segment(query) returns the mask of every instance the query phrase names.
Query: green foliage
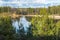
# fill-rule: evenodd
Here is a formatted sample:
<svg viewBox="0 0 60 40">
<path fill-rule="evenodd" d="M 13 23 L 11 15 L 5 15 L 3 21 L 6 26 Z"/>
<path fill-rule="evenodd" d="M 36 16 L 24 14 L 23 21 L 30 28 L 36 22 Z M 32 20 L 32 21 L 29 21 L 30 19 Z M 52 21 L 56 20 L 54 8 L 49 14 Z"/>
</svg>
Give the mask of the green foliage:
<svg viewBox="0 0 60 40">
<path fill-rule="evenodd" d="M 47 9 L 45 8 L 40 8 L 40 14 L 42 15 L 46 15 L 47 13 Z"/>
<path fill-rule="evenodd" d="M 42 15 L 43 15 L 42 17 L 38 17 L 38 14 L 36 18 L 32 18 L 32 21 L 31 20 L 32 24 L 33 24 L 32 31 L 33 31 L 33 36 L 38 36 L 39 35 L 39 36 L 51 36 L 51 35 L 54 36 L 56 32 L 55 32 L 55 28 L 56 28 L 55 24 L 53 19 L 48 18 L 48 15 L 45 9 L 43 9 L 43 11 L 41 10 L 41 13 L 43 13 Z M 44 11 L 44 12 L 43 12 Z"/>
<path fill-rule="evenodd" d="M 56 14 L 60 15 L 60 6 L 51 6 L 53 7 L 48 7 L 48 13 L 51 14 Z"/>
<path fill-rule="evenodd" d="M 0 13 L 7 12 L 11 12 L 11 8 L 9 7 L 0 7 Z"/>
<path fill-rule="evenodd" d="M 56 24 L 56 35 L 60 37 L 60 22 L 59 20 Z"/>
<path fill-rule="evenodd" d="M 38 15 L 40 11 L 40 14 L 46 14 L 43 12 L 48 12 L 48 14 L 55 14 L 60 15 L 60 6 L 54 6 L 50 7 L 50 6 L 47 8 L 17 8 L 5 7 L 0 7 L 0 13 L 7 12 L 16 12 L 18 14 L 24 14 L 22 15 L 27 14 L 37 14 L 38 12 Z"/>
<path fill-rule="evenodd" d="M 11 21 L 10 17 L 6 17 L 6 18 L 1 17 L 0 20 L 0 34 L 1 36 L 0 37 L 2 37 L 1 40 L 14 40 L 15 29 L 12 27 Z"/>
</svg>

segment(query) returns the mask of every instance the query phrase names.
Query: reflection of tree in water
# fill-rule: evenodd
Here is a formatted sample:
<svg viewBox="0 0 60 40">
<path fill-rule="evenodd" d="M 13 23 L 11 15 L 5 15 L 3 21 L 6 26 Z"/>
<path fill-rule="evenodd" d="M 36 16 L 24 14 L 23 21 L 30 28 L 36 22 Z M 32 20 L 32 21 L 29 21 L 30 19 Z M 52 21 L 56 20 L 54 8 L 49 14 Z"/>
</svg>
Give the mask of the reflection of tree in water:
<svg viewBox="0 0 60 40">
<path fill-rule="evenodd" d="M 21 36 L 22 35 L 24 34 L 22 33 L 27 34 L 28 31 L 30 27 L 28 27 L 32 24 L 31 23 L 27 21 L 25 17 L 24 16 L 20 18 L 19 21 L 15 21 L 15 23 L 13 20 L 13 24 L 12 22 L 13 26 L 17 29 L 15 30 L 19 30 L 16 32 L 20 32 Z"/>
<path fill-rule="evenodd" d="M 17 37 L 17 40 L 21 40 L 19 39 L 24 40 L 29 39 L 29 37 L 32 37 L 31 33 L 32 35 L 31 27 L 31 23 L 27 21 L 25 17 L 24 16 L 20 18 L 19 21 L 17 19 L 14 23 L 14 20 L 12 24 L 15 24 L 13 25 L 16 29 L 17 36 L 16 34 Z"/>
</svg>

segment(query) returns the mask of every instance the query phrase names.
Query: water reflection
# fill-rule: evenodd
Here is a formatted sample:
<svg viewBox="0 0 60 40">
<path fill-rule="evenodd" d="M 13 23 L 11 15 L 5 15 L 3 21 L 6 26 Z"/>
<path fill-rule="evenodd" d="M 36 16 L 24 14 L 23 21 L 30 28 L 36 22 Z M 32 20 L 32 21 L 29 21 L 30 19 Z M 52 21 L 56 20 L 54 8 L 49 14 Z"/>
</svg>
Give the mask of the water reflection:
<svg viewBox="0 0 60 40">
<path fill-rule="evenodd" d="M 20 31 L 23 27 L 26 34 L 28 31 L 28 29 L 31 24 L 32 23 L 28 22 L 26 18 L 24 17 L 26 16 L 21 16 L 23 17 L 20 17 L 19 21 L 17 20 L 12 20 L 12 24 L 16 29 L 16 33 L 18 29 L 19 30 L 20 28 Z M 21 27 L 21 25 L 22 25 L 22 26 Z"/>
<path fill-rule="evenodd" d="M 19 24 L 17 20 L 12 20 L 12 25 L 15 29 L 16 27 L 16 33 L 19 28 L 19 25 L 17 24 Z"/>
</svg>

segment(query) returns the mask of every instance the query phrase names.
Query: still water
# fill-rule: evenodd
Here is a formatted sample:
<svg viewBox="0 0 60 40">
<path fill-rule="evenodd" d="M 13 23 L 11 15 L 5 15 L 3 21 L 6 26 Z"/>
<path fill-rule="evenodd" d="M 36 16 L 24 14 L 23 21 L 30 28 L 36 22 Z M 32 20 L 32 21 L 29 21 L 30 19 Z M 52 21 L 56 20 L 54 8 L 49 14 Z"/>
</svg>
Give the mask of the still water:
<svg viewBox="0 0 60 40">
<path fill-rule="evenodd" d="M 27 21 L 26 17 L 24 16 L 23 16 L 18 19 L 20 20 L 16 20 L 12 19 L 12 24 L 15 29 L 16 27 L 16 32 L 18 32 L 19 28 L 20 30 L 24 28 L 25 33 L 29 32 L 28 31 L 28 29 L 31 24 L 31 22 Z"/>
</svg>

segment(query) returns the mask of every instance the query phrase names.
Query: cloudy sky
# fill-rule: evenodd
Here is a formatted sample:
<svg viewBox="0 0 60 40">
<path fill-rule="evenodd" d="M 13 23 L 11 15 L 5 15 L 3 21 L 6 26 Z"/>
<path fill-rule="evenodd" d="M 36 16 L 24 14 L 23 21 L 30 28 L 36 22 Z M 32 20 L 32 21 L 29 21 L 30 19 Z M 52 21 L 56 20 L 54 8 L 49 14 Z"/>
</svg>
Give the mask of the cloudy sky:
<svg viewBox="0 0 60 40">
<path fill-rule="evenodd" d="M 15 7 L 26 8 L 30 7 L 34 8 L 45 7 L 56 5 L 60 5 L 60 0 L 0 0 L 0 6 L 8 6 Z"/>
</svg>

